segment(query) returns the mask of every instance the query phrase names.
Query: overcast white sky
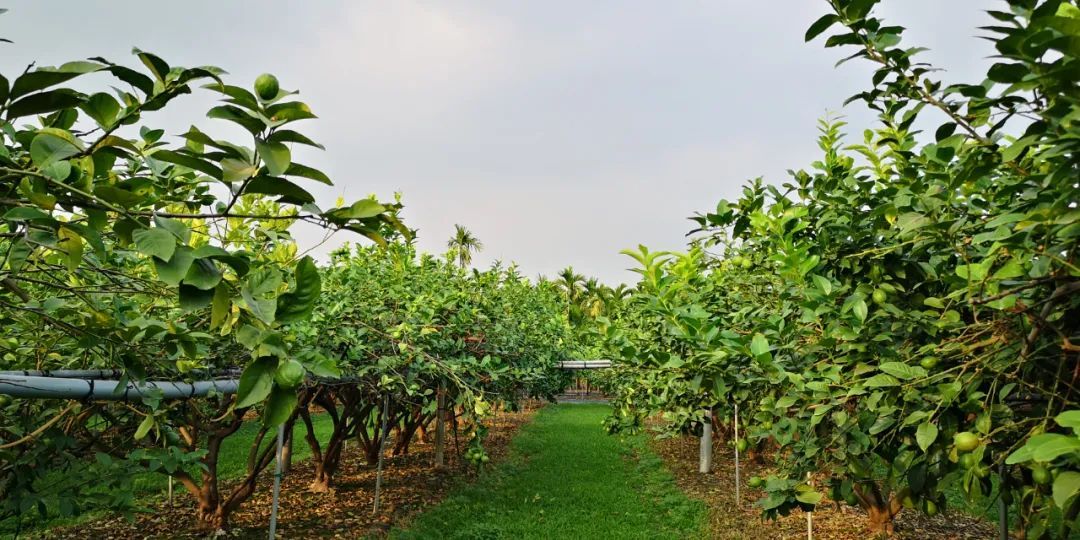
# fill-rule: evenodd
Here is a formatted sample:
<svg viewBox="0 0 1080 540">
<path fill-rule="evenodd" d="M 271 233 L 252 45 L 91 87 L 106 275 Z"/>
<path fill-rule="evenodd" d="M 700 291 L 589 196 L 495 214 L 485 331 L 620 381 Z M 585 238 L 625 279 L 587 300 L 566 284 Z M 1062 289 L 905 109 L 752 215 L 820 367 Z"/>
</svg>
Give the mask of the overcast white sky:
<svg viewBox="0 0 1080 540">
<path fill-rule="evenodd" d="M 602 1 L 284 1 L 10 0 L 0 5 L 11 10 L 0 18 L 0 35 L 16 42 L 0 47 L 0 71 L 12 79 L 32 60 L 46 66 L 97 55 L 132 65 L 131 46 L 154 52 L 174 65 L 214 64 L 229 71 L 228 82 L 247 87 L 262 71 L 277 74 L 285 88 L 296 88 L 320 117 L 297 128 L 327 146 L 326 152 L 297 150 L 296 159 L 324 170 L 336 181 L 333 189 L 307 185 L 326 206 L 340 194 L 350 201 L 374 193 L 385 199 L 403 191 L 408 225 L 418 229 L 421 248 L 441 253 L 455 223 L 467 225 L 486 245 L 476 264 L 515 260 L 528 275 L 553 274 L 566 265 L 610 283 L 634 280 L 619 250 L 643 243 L 654 249 L 682 249 L 692 213 L 712 209 L 720 198 L 735 198 L 746 179 L 761 176 L 776 184 L 787 179 L 786 169 L 806 168 L 817 157 L 815 121 L 828 110 L 843 112 L 857 134 L 874 119 L 856 103 L 841 111 L 842 101 L 869 84 L 868 67 L 855 62 L 833 69 L 843 51 L 803 42 L 804 29 L 827 9 L 824 0 Z M 981 82 L 993 48 L 974 37 L 997 2 L 970 0 L 885 0 L 879 11 L 889 20 L 909 28 L 905 43 L 931 47 L 925 58 L 946 69 L 945 80 Z M 206 93 L 183 98 L 150 120 L 175 135 L 192 123 L 221 134 L 229 131 L 203 116 L 214 97 Z M 351 239 L 340 232 L 335 243 Z"/>
</svg>

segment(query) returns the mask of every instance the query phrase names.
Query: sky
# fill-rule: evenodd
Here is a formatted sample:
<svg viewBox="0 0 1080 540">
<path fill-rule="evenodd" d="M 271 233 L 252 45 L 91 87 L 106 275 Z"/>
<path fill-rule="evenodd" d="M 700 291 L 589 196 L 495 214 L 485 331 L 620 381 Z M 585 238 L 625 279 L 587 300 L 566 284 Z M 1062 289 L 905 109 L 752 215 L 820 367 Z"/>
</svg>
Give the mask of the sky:
<svg viewBox="0 0 1080 540">
<path fill-rule="evenodd" d="M 336 186 L 306 185 L 327 208 L 340 196 L 351 202 L 373 193 L 385 201 L 402 192 L 407 225 L 417 229 L 420 249 L 441 254 L 455 224 L 465 225 L 485 243 L 475 265 L 515 261 L 526 275 L 553 275 L 566 266 L 610 284 L 636 281 L 621 250 L 643 244 L 658 250 L 682 250 L 693 213 L 713 210 L 720 199 L 736 199 L 745 181 L 759 176 L 774 184 L 786 181 L 789 169 L 807 168 L 818 157 L 816 121 L 827 112 L 845 115 L 853 141 L 875 118 L 857 102 L 843 108 L 844 99 L 869 87 L 870 65 L 853 61 L 834 69 L 845 50 L 824 48 L 822 39 L 804 44 L 804 30 L 828 9 L 824 0 L 684 0 L 384 1 L 185 0 L 181 2 L 53 0 L 8 0 L 0 20 L 0 35 L 16 43 L 0 45 L 0 72 L 12 79 L 31 62 L 46 66 L 98 55 L 135 67 L 132 46 L 156 53 L 175 66 L 216 65 L 228 71 L 227 83 L 248 87 L 261 72 L 274 73 L 285 88 L 296 89 L 319 117 L 295 127 L 326 146 L 326 151 L 294 148 L 294 159 L 327 172 Z M 890 22 L 908 27 L 904 44 L 929 47 L 923 58 L 941 68 L 944 81 L 981 82 L 994 50 L 976 35 L 998 2 L 983 0 L 884 0 L 876 11 Z M 174 136 L 193 124 L 215 135 L 242 142 L 244 134 L 205 116 L 216 96 L 204 91 L 183 97 L 146 119 Z M 313 246 L 323 235 L 306 228 L 296 232 L 302 247 Z M 323 253 L 356 236 L 340 232 L 314 252 Z M 100 91 L 108 78 L 85 82 Z"/>
</svg>

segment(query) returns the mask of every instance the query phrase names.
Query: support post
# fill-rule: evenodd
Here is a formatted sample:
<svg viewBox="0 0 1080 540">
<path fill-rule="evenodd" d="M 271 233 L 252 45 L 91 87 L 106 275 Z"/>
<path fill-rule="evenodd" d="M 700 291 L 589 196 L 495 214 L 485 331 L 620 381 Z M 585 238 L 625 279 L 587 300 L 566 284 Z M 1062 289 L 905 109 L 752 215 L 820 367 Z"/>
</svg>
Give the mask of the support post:
<svg viewBox="0 0 1080 540">
<path fill-rule="evenodd" d="M 813 512 L 811 511 L 806 512 L 807 530 L 807 536 L 808 540 L 813 540 Z M 812 486 L 811 474 L 807 471 L 807 480 L 808 484 Z"/>
<path fill-rule="evenodd" d="M 706 410 L 705 413 L 700 441 L 699 456 L 699 473 L 707 473 L 711 472 L 712 464 L 712 419 L 711 411 Z"/>
<path fill-rule="evenodd" d="M 1008 489 L 1005 479 L 1005 464 L 1003 460 L 999 465 L 999 489 L 998 500 L 999 536 L 1000 540 L 1009 540 L 1008 513 L 1008 505 L 1005 500 L 1005 490 Z"/>
<path fill-rule="evenodd" d="M 446 428 L 446 414 L 445 407 L 446 395 L 445 383 L 441 383 L 438 391 L 437 400 L 436 425 L 435 442 L 435 469 L 441 469 L 445 468 L 445 450 Z"/>
<path fill-rule="evenodd" d="M 274 540 L 276 535 L 277 516 L 278 512 L 280 488 L 282 473 L 282 462 L 284 431 L 284 425 L 280 425 L 278 429 L 276 445 L 275 466 L 274 480 L 272 494 L 272 503 L 269 527 L 269 539 Z"/>
<path fill-rule="evenodd" d="M 739 436 L 739 416 L 737 402 L 734 406 L 734 429 L 735 451 L 735 502 L 737 507 L 741 506 L 740 487 L 740 468 L 738 444 Z"/>
<path fill-rule="evenodd" d="M 379 444 L 379 452 L 377 464 L 377 474 L 372 515 L 377 515 L 380 507 L 381 483 L 382 485 L 385 441 L 388 435 L 389 394 L 384 394 L 382 413 L 382 417 L 381 436 Z"/>
</svg>

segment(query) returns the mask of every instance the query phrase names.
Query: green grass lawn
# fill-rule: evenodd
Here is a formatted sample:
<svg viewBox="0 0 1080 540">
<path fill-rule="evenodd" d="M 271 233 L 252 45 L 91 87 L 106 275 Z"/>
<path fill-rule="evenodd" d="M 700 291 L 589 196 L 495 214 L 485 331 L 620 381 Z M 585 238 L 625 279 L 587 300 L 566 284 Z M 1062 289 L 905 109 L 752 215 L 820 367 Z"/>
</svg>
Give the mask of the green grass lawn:
<svg viewBox="0 0 1080 540">
<path fill-rule="evenodd" d="M 584 538 L 623 539 L 700 538 L 706 527 L 703 503 L 688 499 L 676 486 L 671 475 L 663 469 L 660 459 L 646 447 L 644 436 L 616 437 L 605 434 L 600 422 L 609 412 L 609 406 L 598 404 L 564 404 L 545 407 L 514 439 L 509 459 L 483 475 L 475 483 L 459 486 L 444 502 L 419 516 L 403 530 L 395 530 L 391 537 L 399 539 L 580 539 Z"/>
<path fill-rule="evenodd" d="M 224 441 L 219 456 L 218 471 L 222 479 L 227 480 L 242 477 L 246 472 L 246 463 L 249 449 L 260 427 L 258 420 L 244 424 L 235 434 Z M 141 473 L 133 481 L 133 490 L 141 506 L 148 506 L 164 500 L 168 484 L 168 477 L 161 473 Z M 102 512 L 91 512 L 84 514 L 63 518 L 54 518 L 47 521 L 41 520 L 36 513 L 23 517 L 22 531 L 42 530 L 53 527 L 72 525 L 103 516 Z M 312 453 L 305 441 L 305 429 L 301 421 L 294 427 L 293 463 L 309 458 Z M 329 417 L 324 414 L 311 415 L 316 435 L 323 443 L 328 439 L 333 427 Z M 14 533 L 16 524 L 13 519 L 0 523 L 0 535 Z M 174 487 L 178 500 L 186 499 L 186 490 L 177 482 Z M 273 436 L 267 436 L 262 445 L 274 444 L 276 440 Z M 95 462 L 90 468 L 97 467 Z"/>
</svg>

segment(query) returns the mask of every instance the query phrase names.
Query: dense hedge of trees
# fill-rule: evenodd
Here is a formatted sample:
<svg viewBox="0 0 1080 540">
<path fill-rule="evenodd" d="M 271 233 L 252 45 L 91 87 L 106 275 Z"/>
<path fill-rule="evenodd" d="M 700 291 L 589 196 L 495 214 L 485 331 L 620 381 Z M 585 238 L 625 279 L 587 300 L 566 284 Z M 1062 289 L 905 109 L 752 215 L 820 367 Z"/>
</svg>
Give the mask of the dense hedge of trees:
<svg viewBox="0 0 1080 540">
<path fill-rule="evenodd" d="M 901 46 L 904 29 L 873 16 L 874 0 L 833 0 L 830 11 L 807 30 L 808 41 L 833 30 L 825 42 L 875 66 L 871 89 L 851 98 L 879 112 L 880 123 L 850 143 L 843 142 L 844 122 L 832 117 L 821 123 L 822 158 L 781 185 L 748 182 L 740 199 L 694 217 L 698 232 L 686 253 L 631 252 L 642 278 L 619 318 L 596 320 L 612 355 L 621 359 L 616 372 L 617 410 L 609 425 L 614 430 L 638 427 L 644 415 L 662 411 L 672 430 L 692 428 L 712 412 L 720 429 L 729 429 L 738 405 L 751 448 L 776 457 L 777 473 L 766 481 L 760 506 L 770 516 L 817 505 L 825 488 L 833 499 L 864 507 L 872 530 L 891 533 L 893 517 L 905 507 L 933 514 L 945 507 L 944 491 L 957 484 L 968 494 L 988 493 L 994 481 L 1019 510 L 1029 538 L 1068 536 L 1080 509 L 1080 444 L 1077 405 L 1080 376 L 1080 293 L 1077 143 L 1079 11 L 1073 1 L 1010 0 L 982 30 L 999 53 L 983 82 L 943 83 L 934 68 L 919 61 L 920 48 Z M 934 119 L 943 123 L 926 133 L 915 129 Z"/>
<path fill-rule="evenodd" d="M 484 463 L 482 423 L 492 409 L 526 396 L 550 396 L 562 383 L 550 367 L 573 347 L 563 299 L 549 282 L 531 283 L 509 267 L 470 272 L 459 248 L 451 260 L 417 255 L 409 245 L 413 234 L 398 218 L 402 203 L 367 199 L 323 209 L 303 186 L 308 182 L 331 184 L 326 174 L 292 159 L 296 145 L 323 148 L 295 127 L 316 115 L 271 75 L 260 76 L 250 90 L 229 84 L 218 67 L 173 67 L 158 55 L 136 50 L 138 69 L 95 58 L 0 77 L 0 313 L 2 370 L 102 369 L 114 373 L 123 385 L 153 380 L 186 381 L 239 377 L 239 393 L 173 402 L 150 390 L 131 402 L 0 398 L 0 524 L 15 529 L 36 516 L 72 515 L 96 508 L 134 510 L 133 478 L 149 471 L 172 475 L 197 500 L 196 518 L 207 529 L 226 528 L 231 514 L 253 494 L 274 455 L 272 442 L 278 427 L 305 422 L 320 470 L 311 487 L 329 489 L 345 438 L 356 437 L 370 457 L 377 455 L 392 431 L 395 452 L 405 452 L 416 431 L 426 428 L 440 407 L 457 433 L 461 425 L 475 463 Z M 220 140 L 194 126 L 175 137 L 150 123 L 151 113 L 198 89 L 222 96 L 206 116 L 238 126 L 245 140 Z M 359 234 L 375 245 L 338 254 L 327 269 L 300 253 L 289 229 L 297 222 Z M 260 425 L 242 479 L 225 483 L 217 474 L 222 443 L 251 421 Z M 330 414 L 335 430 L 329 442 L 311 438 L 311 415 Z M 100 91 L 86 93 L 64 85 L 75 79 Z"/>
</svg>

